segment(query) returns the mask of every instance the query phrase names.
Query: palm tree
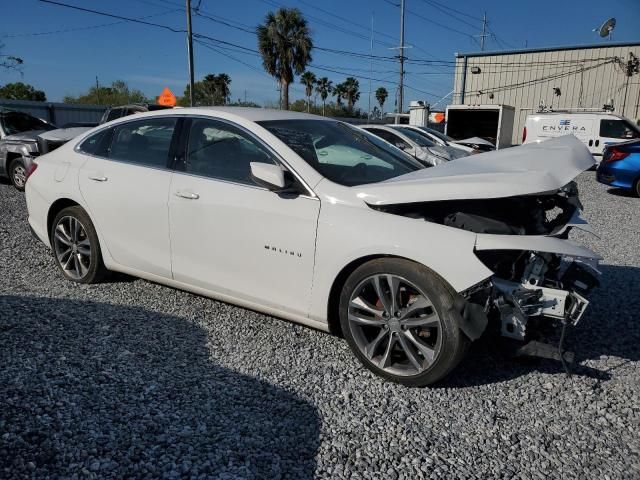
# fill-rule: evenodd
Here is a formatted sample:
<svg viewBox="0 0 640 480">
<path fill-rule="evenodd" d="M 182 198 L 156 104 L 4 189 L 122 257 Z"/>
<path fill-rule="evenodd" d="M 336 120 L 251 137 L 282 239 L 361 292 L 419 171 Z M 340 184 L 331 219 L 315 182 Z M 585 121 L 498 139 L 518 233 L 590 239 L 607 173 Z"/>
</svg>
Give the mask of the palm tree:
<svg viewBox="0 0 640 480">
<path fill-rule="evenodd" d="M 325 113 L 325 108 L 326 100 L 328 96 L 333 90 L 332 82 L 326 77 L 322 77 L 317 80 L 316 85 L 316 92 L 319 93 L 323 103 L 322 114 L 324 117 Z"/>
<path fill-rule="evenodd" d="M 294 81 L 294 74 L 300 74 L 304 71 L 306 66 L 312 60 L 311 53 L 313 44 L 307 22 L 298 9 L 279 8 L 276 12 L 270 12 L 266 15 L 264 24 L 257 26 L 258 48 L 262 56 L 264 69 L 280 83 L 282 93 L 281 108 L 288 109 L 289 105 L 289 85 Z"/>
<path fill-rule="evenodd" d="M 332 95 L 336 97 L 336 101 L 337 105 L 341 107 L 342 105 L 342 100 L 346 98 L 346 90 L 344 82 L 339 84 L 335 85 L 334 89 L 333 87 Z"/>
<path fill-rule="evenodd" d="M 381 111 L 383 111 L 383 106 L 388 96 L 388 92 L 385 87 L 380 87 L 375 91 L 375 96 L 380 106 Z"/>
<path fill-rule="evenodd" d="M 217 92 L 222 101 L 222 104 L 225 105 L 229 102 L 230 98 L 230 87 L 231 79 L 229 75 L 225 73 L 222 73 L 217 76 Z"/>
<path fill-rule="evenodd" d="M 353 77 L 348 77 L 343 84 L 345 91 L 344 97 L 346 98 L 349 112 L 352 112 L 354 104 L 359 100 L 360 96 L 359 87 L 359 83 L 357 79 Z"/>
<path fill-rule="evenodd" d="M 313 92 L 313 88 L 316 82 L 316 78 L 315 74 L 309 71 L 305 71 L 301 76 L 300 81 L 305 87 L 305 91 L 307 98 L 307 112 L 311 111 L 310 110 L 310 99 Z"/>
</svg>

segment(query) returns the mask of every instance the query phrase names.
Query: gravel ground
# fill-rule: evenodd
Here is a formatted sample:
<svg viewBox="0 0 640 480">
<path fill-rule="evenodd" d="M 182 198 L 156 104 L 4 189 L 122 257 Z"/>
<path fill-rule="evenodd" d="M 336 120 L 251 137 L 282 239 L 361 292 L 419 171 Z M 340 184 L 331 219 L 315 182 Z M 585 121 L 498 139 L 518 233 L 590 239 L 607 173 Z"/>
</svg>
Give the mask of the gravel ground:
<svg viewBox="0 0 640 480">
<path fill-rule="evenodd" d="M 476 343 L 465 361 L 443 385 L 428 389 L 410 389 L 381 381 L 359 365 L 344 342 L 335 337 L 257 313 L 146 282 L 122 276 L 97 286 L 80 286 L 62 280 L 47 249 L 32 238 L 27 228 L 24 195 L 0 183 L 0 478 L 356 478 L 485 478 L 640 479 L 640 327 L 637 316 L 640 298 L 640 201 L 595 183 L 593 171 L 578 178 L 587 216 L 602 237 L 579 239 L 605 256 L 602 287 L 592 297 L 592 306 L 578 328 L 569 333 L 568 346 L 576 351 L 578 366 L 569 378 L 554 361 L 515 363 L 494 350 L 488 340 Z"/>
</svg>

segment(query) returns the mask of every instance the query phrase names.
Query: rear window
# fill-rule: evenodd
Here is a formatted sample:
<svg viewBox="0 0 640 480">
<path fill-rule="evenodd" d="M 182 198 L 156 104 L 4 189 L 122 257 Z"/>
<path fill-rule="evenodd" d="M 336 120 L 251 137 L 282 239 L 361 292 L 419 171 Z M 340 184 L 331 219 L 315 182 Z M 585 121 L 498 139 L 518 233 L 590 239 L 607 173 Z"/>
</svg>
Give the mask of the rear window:
<svg viewBox="0 0 640 480">
<path fill-rule="evenodd" d="M 602 119 L 600 123 L 599 137 L 622 139 L 631 139 L 640 138 L 640 133 L 636 127 L 628 121 L 623 119 Z"/>
</svg>

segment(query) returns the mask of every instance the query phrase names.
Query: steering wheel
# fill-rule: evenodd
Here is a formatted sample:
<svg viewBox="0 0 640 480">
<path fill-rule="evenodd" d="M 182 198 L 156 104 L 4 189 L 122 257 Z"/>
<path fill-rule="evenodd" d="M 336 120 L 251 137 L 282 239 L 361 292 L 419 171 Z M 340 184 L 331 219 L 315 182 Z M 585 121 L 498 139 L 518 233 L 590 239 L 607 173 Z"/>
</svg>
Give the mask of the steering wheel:
<svg viewBox="0 0 640 480">
<path fill-rule="evenodd" d="M 354 178 L 362 177 L 366 178 L 367 170 L 367 164 L 363 162 L 360 162 L 340 175 L 341 180 L 347 180 L 351 178 L 356 177 Z"/>
</svg>

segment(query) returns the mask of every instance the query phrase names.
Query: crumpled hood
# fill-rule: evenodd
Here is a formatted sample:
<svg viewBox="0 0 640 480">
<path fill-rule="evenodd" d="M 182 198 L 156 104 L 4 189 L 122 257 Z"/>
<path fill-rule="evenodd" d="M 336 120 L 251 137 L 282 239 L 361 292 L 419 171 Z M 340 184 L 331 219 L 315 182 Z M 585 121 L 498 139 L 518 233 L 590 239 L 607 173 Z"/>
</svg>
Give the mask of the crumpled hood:
<svg viewBox="0 0 640 480">
<path fill-rule="evenodd" d="M 445 200 L 478 199 L 499 198 L 540 193 L 559 189 L 571 181 L 579 174 L 594 165 L 594 159 L 582 142 L 572 135 L 568 135 L 549 140 L 542 143 L 534 143 L 475 155 L 444 163 L 436 167 L 416 171 L 382 182 L 354 187 L 359 198 L 371 205 L 384 205 Z"/>
<path fill-rule="evenodd" d="M 20 142 L 37 142 L 37 136 L 47 131 L 45 130 L 32 130 L 28 131 L 22 132 L 4 137 L 3 141 Z"/>
</svg>

